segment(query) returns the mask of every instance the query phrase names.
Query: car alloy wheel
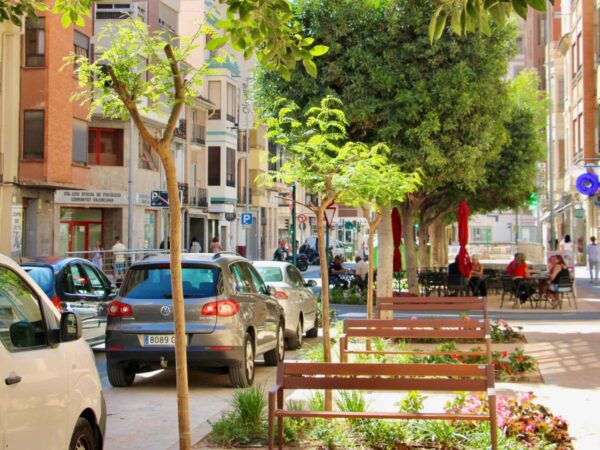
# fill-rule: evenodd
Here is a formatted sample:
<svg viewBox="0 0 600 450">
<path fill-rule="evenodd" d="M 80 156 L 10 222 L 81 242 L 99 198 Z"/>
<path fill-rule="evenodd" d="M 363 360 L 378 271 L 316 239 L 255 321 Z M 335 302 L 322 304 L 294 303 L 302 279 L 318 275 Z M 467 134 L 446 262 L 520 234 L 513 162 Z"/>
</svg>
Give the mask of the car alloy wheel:
<svg viewBox="0 0 600 450">
<path fill-rule="evenodd" d="M 249 339 L 246 340 L 245 357 L 245 364 L 246 376 L 247 380 L 252 380 L 254 373 L 254 353 L 252 341 Z"/>
</svg>

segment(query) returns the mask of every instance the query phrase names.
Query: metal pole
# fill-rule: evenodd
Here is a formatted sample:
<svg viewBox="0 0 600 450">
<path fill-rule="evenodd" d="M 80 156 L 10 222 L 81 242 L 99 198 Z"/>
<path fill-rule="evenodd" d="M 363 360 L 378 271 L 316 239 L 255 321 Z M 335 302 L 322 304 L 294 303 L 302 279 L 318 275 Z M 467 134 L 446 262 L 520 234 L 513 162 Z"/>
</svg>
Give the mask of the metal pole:
<svg viewBox="0 0 600 450">
<path fill-rule="evenodd" d="M 130 249 L 135 247 L 133 241 L 133 189 L 134 167 L 134 123 L 132 118 L 130 117 L 129 125 L 130 129 L 129 138 L 129 167 L 128 190 L 128 225 L 127 242 Z"/>
<path fill-rule="evenodd" d="M 245 171 L 245 180 L 246 184 L 245 189 L 245 206 L 246 212 L 250 212 L 249 198 L 250 192 L 249 167 L 249 139 L 248 106 L 246 103 L 244 110 L 246 118 L 245 143 L 246 160 Z M 245 227 L 246 258 L 249 258 L 249 227 Z"/>
<path fill-rule="evenodd" d="M 293 264 L 296 265 L 297 254 L 296 235 L 296 186 L 293 182 L 291 187 L 292 191 L 292 211 L 291 230 L 292 250 L 292 254 Z"/>
<path fill-rule="evenodd" d="M 329 238 L 330 226 L 328 222 L 326 222 L 326 264 L 328 268 L 330 263 L 329 258 Z"/>
<path fill-rule="evenodd" d="M 549 215 L 550 225 L 550 250 L 556 250 L 555 245 L 554 193 L 554 157 L 553 142 L 552 119 L 552 107 L 553 109 L 551 86 L 551 54 L 552 32 L 552 16 L 553 18 L 552 4 L 549 3 L 547 8 L 546 17 L 546 85 L 549 108 L 548 111 L 547 134 L 548 140 L 548 168 L 549 190 L 549 207 L 550 211 Z"/>
</svg>

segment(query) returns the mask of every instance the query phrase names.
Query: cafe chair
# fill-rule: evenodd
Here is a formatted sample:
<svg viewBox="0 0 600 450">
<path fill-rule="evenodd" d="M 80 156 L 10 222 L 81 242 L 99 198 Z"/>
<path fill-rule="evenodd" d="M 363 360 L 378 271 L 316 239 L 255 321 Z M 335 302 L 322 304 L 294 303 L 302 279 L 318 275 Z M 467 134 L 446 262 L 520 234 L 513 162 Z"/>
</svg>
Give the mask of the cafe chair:
<svg viewBox="0 0 600 450">
<path fill-rule="evenodd" d="M 460 274 L 447 274 L 447 281 L 446 296 L 468 296 L 470 289 L 467 280 Z"/>
<path fill-rule="evenodd" d="M 576 297 L 573 287 L 574 280 L 569 276 L 560 277 L 557 281 L 559 298 L 559 306 L 561 310 L 564 298 L 566 296 L 570 307 L 571 305 L 571 297 L 573 298 L 573 302 L 576 310 L 578 309 Z"/>
<path fill-rule="evenodd" d="M 515 294 L 516 294 L 515 283 L 511 276 L 502 276 L 501 278 L 502 292 L 500 309 L 502 309 L 506 294 L 508 297 L 508 301 L 518 301 L 518 299 Z"/>
</svg>

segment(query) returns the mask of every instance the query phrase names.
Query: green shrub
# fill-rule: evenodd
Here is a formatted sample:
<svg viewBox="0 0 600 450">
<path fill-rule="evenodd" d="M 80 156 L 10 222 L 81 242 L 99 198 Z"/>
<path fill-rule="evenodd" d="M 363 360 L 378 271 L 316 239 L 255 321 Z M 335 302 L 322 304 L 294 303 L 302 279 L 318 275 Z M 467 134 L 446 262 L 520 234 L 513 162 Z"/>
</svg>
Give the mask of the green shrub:
<svg viewBox="0 0 600 450">
<path fill-rule="evenodd" d="M 335 402 L 337 407 L 340 411 L 347 412 L 363 412 L 367 410 L 368 406 L 368 402 L 363 392 L 355 390 L 347 391 L 348 390 L 343 390 L 338 392 Z"/>
<path fill-rule="evenodd" d="M 416 414 L 422 411 L 424 405 L 424 401 L 428 398 L 417 391 L 409 391 L 402 400 L 398 403 L 399 407 L 399 412 L 404 413 L 411 413 Z"/>
<path fill-rule="evenodd" d="M 364 419 L 359 419 L 355 425 L 355 430 L 362 436 L 364 444 L 369 448 L 380 450 L 392 450 L 399 448 L 400 444 L 406 442 L 406 433 L 404 428 L 406 425 L 404 421 L 393 421 Z"/>
<path fill-rule="evenodd" d="M 253 434 L 260 434 L 264 429 L 264 424 L 266 417 L 266 412 L 267 404 L 264 391 L 262 387 L 256 386 L 237 390 L 233 393 L 232 404 L 234 412 L 242 423 L 244 423 Z"/>
<path fill-rule="evenodd" d="M 324 411 L 325 409 L 324 405 L 325 405 L 324 393 L 321 391 L 316 391 L 309 400 L 309 409 L 312 411 Z"/>
</svg>

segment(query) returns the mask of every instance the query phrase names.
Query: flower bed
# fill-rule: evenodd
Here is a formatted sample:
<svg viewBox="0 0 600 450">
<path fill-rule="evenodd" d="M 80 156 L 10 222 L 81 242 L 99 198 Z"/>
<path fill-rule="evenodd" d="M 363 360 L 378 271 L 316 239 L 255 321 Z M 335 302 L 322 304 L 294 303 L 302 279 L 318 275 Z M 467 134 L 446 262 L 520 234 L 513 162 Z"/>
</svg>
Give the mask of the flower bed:
<svg viewBox="0 0 600 450">
<path fill-rule="evenodd" d="M 369 419 L 337 420 L 286 418 L 283 433 L 287 449 L 392 449 L 396 450 L 423 448 L 450 449 L 482 449 L 490 447 L 489 422 L 418 420 L 375 420 Z M 499 436 L 499 448 L 521 449 L 542 448 L 573 449 L 565 419 L 553 415 L 546 407 L 535 403 L 533 394 L 520 394 L 517 398 L 498 397 L 497 405 Z M 266 402 L 258 387 L 240 391 L 232 405 L 234 409 L 213 424 L 213 432 L 193 448 L 263 448 L 266 441 Z M 453 413 L 483 413 L 488 407 L 484 397 L 460 394 L 446 403 L 446 411 Z M 365 411 L 369 405 L 369 398 L 360 392 L 336 391 L 335 408 L 341 411 Z M 397 403 L 399 411 L 415 413 L 424 411 L 423 407 L 426 397 L 416 392 L 410 392 Z M 323 409 L 323 395 L 318 391 L 309 401 L 288 400 L 287 409 Z M 239 401 L 247 396 L 249 400 Z"/>
</svg>

